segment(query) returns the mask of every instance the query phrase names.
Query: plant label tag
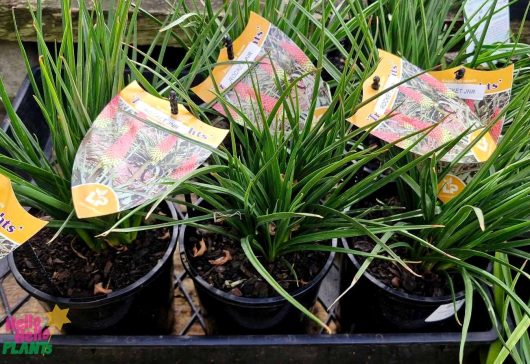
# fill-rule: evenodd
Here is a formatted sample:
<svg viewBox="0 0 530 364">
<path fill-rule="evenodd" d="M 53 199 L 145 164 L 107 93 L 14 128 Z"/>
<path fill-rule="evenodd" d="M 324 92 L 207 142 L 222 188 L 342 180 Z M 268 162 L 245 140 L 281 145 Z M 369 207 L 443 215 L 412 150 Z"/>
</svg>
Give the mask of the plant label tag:
<svg viewBox="0 0 530 364">
<path fill-rule="evenodd" d="M 465 187 L 465 183 L 457 176 L 448 174 L 439 182 L 438 187 L 438 197 L 442 202 L 446 203 L 461 193 Z"/>
<path fill-rule="evenodd" d="M 489 159 L 495 150 L 496 146 L 496 142 L 495 141 L 489 132 L 480 137 L 482 130 L 480 129 L 471 133 L 471 142 L 478 138 L 481 138 L 472 146 L 472 152 L 479 161 L 483 162 Z"/>
<path fill-rule="evenodd" d="M 464 299 L 455 302 L 441 305 L 430 315 L 425 319 L 425 322 L 435 322 L 443 320 L 449 318 L 455 314 L 455 306 L 457 312 L 461 308 L 465 301 Z"/>
<path fill-rule="evenodd" d="M 504 122 L 504 118 L 499 116 L 500 112 L 509 104 L 513 84 L 514 64 L 498 70 L 477 70 L 465 67 L 456 67 L 441 71 L 432 71 L 429 74 L 453 90 L 458 90 L 456 93 L 471 109 L 479 117 L 482 127 L 488 127 L 491 122 L 498 119 L 490 128 L 489 133 L 496 144 L 499 140 Z M 455 73 L 462 70 L 464 71 L 462 79 L 455 80 Z"/>
<path fill-rule="evenodd" d="M 472 146 L 471 151 L 478 163 L 488 160 L 494 152 L 501 135 L 504 122 L 504 118 L 501 114 L 510 101 L 513 82 L 514 65 L 496 70 L 477 70 L 461 66 L 441 71 L 435 71 L 429 72 L 432 76 L 454 90 L 463 90 L 456 93 L 480 119 L 481 128 L 474 130 L 469 136 L 469 141 L 473 143 L 486 127 L 490 129 Z M 460 179 L 464 187 L 472 179 L 479 166 L 478 164 L 468 164 L 454 167 L 451 177 Z M 451 195 L 441 192 L 438 198 L 445 203 L 457 195 Z M 476 92 L 474 96 L 478 95 L 478 87 L 484 91 L 482 97 L 469 97 L 471 93 Z M 459 71 L 463 71 L 463 76 L 456 81 L 455 74 Z"/>
<path fill-rule="evenodd" d="M 483 100 L 485 93 L 486 89 L 486 85 L 474 85 L 454 83 L 445 83 L 446 87 L 456 93 L 461 99 L 468 100 L 479 100 L 477 101 Z"/>
<path fill-rule="evenodd" d="M 231 67 L 221 81 L 219 85 L 222 90 L 229 88 L 233 84 L 248 70 L 251 66 L 250 62 L 253 62 L 259 54 L 261 50 L 260 46 L 254 43 L 249 43 L 246 47 L 236 61 L 238 62 L 242 62 L 241 64 L 237 64 Z"/>
<path fill-rule="evenodd" d="M 484 35 L 483 45 L 493 44 L 497 42 L 507 42 L 510 38 L 509 0 L 467 0 L 464 6 L 464 17 L 470 28 L 477 26 L 473 32 L 466 34 L 466 42 L 471 36 L 471 41 L 466 51 L 467 54 L 473 54 L 476 45 L 479 44 L 481 38 Z M 486 24 L 486 18 L 492 14 L 492 16 L 488 24 Z M 468 58 L 471 61 L 473 57 Z"/>
<path fill-rule="evenodd" d="M 190 113 L 183 105 L 179 105 L 179 113 L 175 115 L 171 114 L 170 104 L 167 100 L 156 97 L 143 90 L 137 82 L 133 82 L 121 91 L 104 109 L 96 119 L 81 144 L 75 158 L 72 176 L 72 197 L 77 216 L 83 218 L 107 215 L 130 209 L 157 198 L 172 190 L 178 182 L 191 173 L 209 157 L 212 149 L 217 148 L 229 131 L 216 128 L 202 122 Z"/>
<path fill-rule="evenodd" d="M 6 176 L 0 174 L 0 259 L 2 259 L 41 230 L 48 222 L 34 217 L 23 208 L 18 201 L 12 187 L 11 182 Z"/>
<path fill-rule="evenodd" d="M 300 115 L 299 128 L 304 128 L 313 100 L 313 94 L 317 80 L 315 75 L 316 68 L 304 52 L 285 34 L 267 20 L 252 11 L 247 25 L 238 38 L 233 41 L 234 59 L 230 62 L 226 48 L 221 49 L 217 62 L 210 75 L 206 80 L 191 89 L 206 103 L 211 103 L 215 110 L 225 116 L 229 113 L 232 120 L 242 125 L 250 122 L 260 130 L 266 121 L 262 116 L 262 110 L 267 119 L 271 113 L 276 112 L 269 128 L 273 132 L 280 129 L 288 132 L 291 127 L 288 122 L 282 122 L 284 105 L 276 106 L 286 88 L 294 82 L 297 84 L 291 88 L 290 100 L 296 100 Z M 329 87 L 320 79 L 317 85 L 318 94 L 311 124 L 322 116 L 331 102 Z M 218 100 L 219 93 L 224 102 Z"/>
<path fill-rule="evenodd" d="M 470 132 L 482 127 L 480 119 L 460 97 L 443 83 L 409 62 L 393 54 L 379 50 L 380 61 L 374 73 L 363 82 L 363 101 L 371 99 L 348 120 L 359 128 L 370 129 L 371 134 L 389 143 L 395 143 L 399 147 L 405 149 L 411 147 L 412 152 L 421 155 L 426 154 L 452 140 L 460 138 L 454 147 L 441 158 L 445 161 L 450 163 L 469 145 L 471 138 Z M 470 150 L 457 163 L 476 163 L 480 161 Z M 372 87 L 375 77 L 379 77 L 379 88 Z"/>
</svg>

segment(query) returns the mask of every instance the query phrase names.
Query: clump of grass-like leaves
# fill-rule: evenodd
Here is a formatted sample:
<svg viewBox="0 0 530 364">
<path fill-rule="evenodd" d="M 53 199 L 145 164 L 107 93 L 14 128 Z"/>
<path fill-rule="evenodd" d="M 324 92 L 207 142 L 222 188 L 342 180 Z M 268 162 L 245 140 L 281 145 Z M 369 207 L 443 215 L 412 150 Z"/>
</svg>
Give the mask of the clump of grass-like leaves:
<svg viewBox="0 0 530 364">
<path fill-rule="evenodd" d="M 248 259 L 263 278 L 280 294 L 313 319 L 319 321 L 311 313 L 292 298 L 273 278 L 264 263 L 281 259 L 290 253 L 309 251 L 337 251 L 373 256 L 359 251 L 331 247 L 330 239 L 367 235 L 387 254 L 378 258 L 395 260 L 407 270 L 407 266 L 381 239 L 381 234 L 404 231 L 403 225 L 394 224 L 395 216 L 388 224 L 385 220 L 371 221 L 365 218 L 366 210 L 351 207 L 430 156 L 425 156 L 404 164 L 400 169 L 391 170 L 395 162 L 407 156 L 410 151 L 404 150 L 365 178 L 359 177 L 362 170 L 393 146 L 377 149 L 362 146 L 367 135 L 366 130 L 355 129 L 345 120 L 361 105 L 361 84 L 371 71 L 352 66 L 359 62 L 375 65 L 375 55 L 357 51 L 361 49 L 369 49 L 373 41 L 367 22 L 367 12 L 374 12 L 374 7 L 364 10 L 345 4 L 338 10 L 327 3 L 322 4 L 320 20 L 309 12 L 312 7 L 289 3 L 284 10 L 298 16 L 285 16 L 278 20 L 280 27 L 307 48 L 317 68 L 288 81 L 277 78 L 276 82 L 284 81 L 281 96 L 272 109 L 265 111 L 258 97 L 255 115 L 246 115 L 220 95 L 218 99 L 225 109 L 230 128 L 230 146 L 213 154 L 208 166 L 194 174 L 194 178 L 181 183 L 174 193 L 192 193 L 203 199 L 204 203 L 194 207 L 198 215 L 173 224 L 184 224 L 227 236 L 236 244 L 241 245 Z M 207 10 L 205 14 L 189 16 L 182 14 L 167 22 L 181 28 L 185 19 L 193 19 L 193 24 L 177 31 L 188 32 L 190 38 L 208 39 L 201 47 L 191 43 L 189 51 L 197 55 L 185 66 L 191 73 L 182 77 L 178 71 L 167 71 L 154 59 L 160 80 L 182 94 L 180 86 L 196 75 L 215 66 L 212 56 L 211 44 L 219 44 L 228 29 L 241 29 L 245 22 L 245 13 L 240 14 L 240 8 L 228 5 L 226 17 L 211 16 Z M 323 68 L 334 76 L 332 82 L 332 100 L 327 112 L 319 119 L 300 128 L 301 109 L 292 91 L 311 93 L 313 101 L 306 113 L 308 121 L 313 119 L 319 82 Z M 338 36 L 364 40 L 347 53 L 349 61 L 341 72 L 325 58 L 326 52 L 336 45 L 340 45 Z M 297 90 L 298 81 L 310 74 L 316 77 L 315 89 Z M 338 16 L 341 12 L 358 14 L 355 18 L 345 23 Z M 254 94 L 260 95 L 259 83 L 255 79 L 253 84 Z M 248 2 L 248 9 L 257 10 L 258 2 Z M 411 230 L 431 227 L 410 225 L 406 228 Z M 272 126 L 289 125 L 290 132 Z M 150 69 L 147 65 L 133 62 L 140 69 Z M 222 228 L 212 222 L 217 219 L 224 221 Z M 123 232 L 131 229 L 115 229 Z M 310 30 L 302 34 L 301 29 Z"/>
<path fill-rule="evenodd" d="M 48 226 L 57 229 L 57 235 L 62 231 L 75 232 L 91 249 L 98 250 L 105 247 L 106 243 L 115 244 L 127 243 L 136 239 L 136 233 L 117 234 L 101 239 L 93 237 L 110 227 L 115 217 L 96 218 L 87 220 L 78 220 L 75 215 L 71 198 L 71 174 L 75 156 L 80 144 L 95 118 L 109 101 L 125 86 L 125 68 L 129 53 L 125 43 L 134 42 L 137 10 L 131 11 L 131 1 L 121 1 L 107 11 L 102 9 L 102 2 L 96 0 L 90 9 L 85 1 L 79 1 L 78 21 L 74 23 L 70 0 L 63 0 L 61 4 L 63 35 L 59 43 L 48 45 L 45 39 L 45 25 L 42 20 L 43 4 L 39 0 L 35 9 L 28 9 L 33 19 L 39 55 L 40 78 L 36 78 L 31 69 L 24 45 L 19 37 L 20 50 L 26 64 L 33 91 L 51 140 L 51 152 L 41 147 L 46 141 L 47 135 L 32 135 L 14 109 L 8 98 L 4 84 L 0 81 L 0 95 L 10 120 L 9 132 L 0 129 L 0 172 L 11 179 L 18 198 L 24 204 L 53 219 Z M 123 223 L 128 226 L 141 224 L 143 218 L 139 213 Z"/>
</svg>

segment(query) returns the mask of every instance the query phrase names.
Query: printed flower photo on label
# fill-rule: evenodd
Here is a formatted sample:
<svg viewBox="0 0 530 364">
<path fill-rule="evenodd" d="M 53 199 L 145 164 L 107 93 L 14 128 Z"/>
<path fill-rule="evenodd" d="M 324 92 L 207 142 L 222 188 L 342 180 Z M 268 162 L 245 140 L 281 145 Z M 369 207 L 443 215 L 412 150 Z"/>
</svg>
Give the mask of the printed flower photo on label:
<svg viewBox="0 0 530 364">
<path fill-rule="evenodd" d="M 257 14 L 252 13 L 247 26 L 238 39 L 234 40 L 234 65 L 224 65 L 215 67 L 210 77 L 192 90 L 206 102 L 214 102 L 212 108 L 222 115 L 226 115 L 226 110 L 220 102 L 215 102 L 215 81 L 227 103 L 228 112 L 237 123 L 244 125 L 246 121 L 234 110 L 238 110 L 244 115 L 260 130 L 263 126 L 264 121 L 259 107 L 263 109 L 266 119 L 270 115 L 285 89 L 294 82 L 297 84 L 292 87 L 287 103 L 289 108 L 297 108 L 300 113 L 299 125 L 294 126 L 283 122 L 283 105 L 278 108 L 273 121 L 270 126 L 271 131 L 281 130 L 288 131 L 293 127 L 303 128 L 306 124 L 316 80 L 315 72 L 316 68 L 306 54 L 282 31 Z M 316 103 L 316 115 L 321 115 L 331 101 L 330 91 L 324 81 L 318 83 L 318 93 Z M 225 49 L 218 59 L 218 63 L 227 62 Z M 312 123 L 318 118 L 314 117 Z"/>
<path fill-rule="evenodd" d="M 171 116 L 169 102 L 148 94 L 136 82 L 126 88 L 108 104 L 95 121 L 82 142 L 75 159 L 72 177 L 72 194 L 77 215 L 81 218 L 105 215 L 133 208 L 170 190 L 175 182 L 180 180 L 201 165 L 211 154 L 210 150 L 193 140 L 216 147 L 221 143 L 227 132 L 202 123 L 180 105 L 178 116 Z M 157 127 L 156 124 L 174 131 L 173 133 Z"/>
<path fill-rule="evenodd" d="M 376 92 L 371 88 L 372 78 L 366 80 L 363 87 L 363 100 L 381 94 L 376 99 L 364 106 L 349 120 L 359 127 L 367 127 L 373 125 L 372 134 L 377 137 L 389 143 L 404 139 L 396 144 L 401 148 L 405 149 L 413 146 L 411 150 L 415 154 L 424 155 L 455 139 L 460 138 L 454 147 L 440 158 L 444 161 L 451 162 L 468 147 L 473 140 L 474 136 L 473 132 L 480 131 L 483 126 L 479 117 L 458 95 L 443 83 L 413 64 L 390 53 L 380 50 L 381 61 L 373 76 L 380 76 L 382 88 Z M 496 143 L 489 143 L 485 152 L 478 156 L 473 151 L 469 151 L 456 162 L 465 164 L 479 162 L 488 157 L 494 149 Z"/>
<path fill-rule="evenodd" d="M 8 255 L 20 245 L 16 243 L 4 238 L 0 237 L 0 259 L 2 259 Z"/>
</svg>

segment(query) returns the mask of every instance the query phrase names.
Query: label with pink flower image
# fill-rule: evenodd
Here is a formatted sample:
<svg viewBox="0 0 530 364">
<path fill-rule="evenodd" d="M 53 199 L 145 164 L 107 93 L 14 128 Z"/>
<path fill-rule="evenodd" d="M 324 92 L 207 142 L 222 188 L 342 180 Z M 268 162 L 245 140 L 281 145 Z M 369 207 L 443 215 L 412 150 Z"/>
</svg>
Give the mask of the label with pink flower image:
<svg viewBox="0 0 530 364">
<path fill-rule="evenodd" d="M 428 153 L 455 139 L 460 138 L 456 145 L 441 158 L 450 163 L 479 135 L 483 125 L 478 115 L 454 92 L 441 82 L 411 63 L 385 51 L 379 50 L 380 61 L 376 70 L 363 84 L 363 101 L 374 98 L 360 109 L 348 120 L 359 127 L 370 129 L 371 134 L 389 143 L 394 143 L 403 149 L 412 147 L 411 151 L 420 155 Z M 486 150 L 470 150 L 457 162 L 465 164 L 481 162 L 489 158 L 496 145 L 487 133 L 477 144 L 482 148 L 488 143 Z M 379 77 L 380 86 L 378 91 L 371 87 L 375 76 Z"/>
<path fill-rule="evenodd" d="M 488 132 L 476 143 L 472 150 L 477 159 L 485 160 L 489 158 L 501 136 L 505 118 L 499 116 L 501 111 L 510 103 L 514 66 L 510 66 L 496 70 L 477 70 L 461 66 L 441 71 L 433 71 L 429 74 L 453 90 L 458 90 L 457 94 L 479 118 L 483 128 L 489 128 Z M 473 178 L 481 164 L 456 165 L 451 172 L 440 184 L 447 182 L 445 190 L 451 190 L 449 194 L 440 188 L 439 199 L 446 203 L 462 192 L 465 187 Z M 471 133 L 471 140 L 477 138 L 483 129 L 479 129 Z M 456 79 L 457 72 L 462 76 Z M 445 166 L 441 165 L 440 170 Z"/>
<path fill-rule="evenodd" d="M 504 118 L 498 117 L 501 112 L 508 104 L 510 100 L 513 81 L 514 64 L 504 68 L 495 70 L 477 70 L 465 67 L 456 67 L 441 71 L 433 71 L 429 73 L 433 77 L 442 82 L 448 87 L 463 91 L 458 93 L 458 96 L 465 101 L 469 108 L 478 115 L 483 127 L 491 126 L 489 131 L 494 141 L 498 143 L 504 122 Z M 454 75 L 458 72 L 462 72 L 462 77 L 457 80 Z M 494 125 L 488 125 L 494 121 Z"/>
<path fill-rule="evenodd" d="M 107 105 L 96 119 L 81 144 L 75 158 L 72 174 L 72 197 L 77 216 L 83 218 L 101 216 L 115 213 L 133 208 L 162 195 L 174 187 L 173 185 L 197 168 L 210 156 L 211 152 L 205 145 L 216 149 L 229 131 L 216 128 L 202 122 L 193 116 L 183 105 L 179 105 L 179 114 L 172 115 L 168 101 L 154 96 L 143 90 L 137 83 L 133 82 L 125 88 Z"/>
<path fill-rule="evenodd" d="M 331 101 L 330 90 L 323 81 L 317 81 L 315 74 L 316 68 L 308 57 L 290 38 L 264 18 L 252 12 L 246 27 L 242 33 L 233 41 L 234 59 L 229 62 L 226 48 L 221 49 L 217 62 L 220 64 L 212 70 L 210 77 L 192 89 L 204 102 L 211 104 L 214 109 L 223 115 L 230 114 L 230 118 L 241 125 L 250 122 L 260 130 L 272 112 L 276 111 L 270 126 L 271 131 L 283 130 L 288 132 L 292 127 L 284 116 L 284 105 L 276 106 L 284 90 L 296 80 L 296 86 L 291 88 L 290 100 L 294 102 L 287 107 L 297 107 L 300 115 L 299 128 L 305 127 L 316 84 L 318 92 L 312 124 L 326 111 Z M 227 104 L 227 110 L 217 101 L 218 89 Z"/>
<path fill-rule="evenodd" d="M 259 54 L 261 50 L 260 46 L 254 43 L 249 43 L 246 47 L 236 60 L 238 62 L 248 62 L 246 63 L 237 64 L 231 67 L 221 81 L 219 85 L 220 89 L 223 90 L 228 88 L 242 76 L 251 66 L 250 62 L 254 61 Z"/>
</svg>

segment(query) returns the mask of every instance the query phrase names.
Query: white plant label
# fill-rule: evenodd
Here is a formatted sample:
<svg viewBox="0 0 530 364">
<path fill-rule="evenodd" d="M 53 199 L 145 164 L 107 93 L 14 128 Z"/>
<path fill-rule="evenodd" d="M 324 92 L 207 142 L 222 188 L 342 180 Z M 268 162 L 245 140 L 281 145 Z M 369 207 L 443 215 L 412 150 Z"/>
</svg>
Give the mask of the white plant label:
<svg viewBox="0 0 530 364">
<path fill-rule="evenodd" d="M 384 115 L 388 107 L 395 98 L 398 92 L 399 88 L 393 88 L 378 98 L 375 109 L 375 113 L 378 115 Z M 395 74 L 390 74 L 385 84 L 385 88 L 383 89 L 388 89 L 394 86 L 401 81 L 401 77 Z"/>
<path fill-rule="evenodd" d="M 457 311 L 461 308 L 464 303 L 464 299 L 451 303 L 441 305 L 430 315 L 425 319 L 425 322 L 435 322 L 443 320 L 454 315 L 455 313 L 455 306 Z"/>
<path fill-rule="evenodd" d="M 474 33 L 474 39 L 467 48 L 467 53 L 469 54 L 473 53 L 475 46 L 475 42 L 479 42 L 482 36 L 484 31 L 486 32 L 483 44 L 492 44 L 498 42 L 504 42 L 510 39 L 510 22 L 508 0 L 497 0 L 496 5 L 494 0 L 467 0 L 464 7 L 464 12 L 466 21 L 470 21 L 469 26 L 472 27 L 477 23 L 481 22 Z M 490 15 L 493 4 L 495 4 L 495 8 L 494 13 L 488 25 L 488 29 L 485 29 L 486 21 L 480 21 Z M 466 35 L 466 41 L 470 36 Z"/>
<path fill-rule="evenodd" d="M 243 51 L 240 56 L 235 60 L 238 62 L 248 62 L 250 63 L 242 63 L 232 66 L 224 77 L 219 85 L 221 89 L 225 89 L 229 87 L 243 75 L 250 68 L 252 60 L 253 62 L 260 52 L 262 47 L 254 43 L 250 43 Z"/>
<path fill-rule="evenodd" d="M 479 101 L 484 99 L 484 94 L 485 96 L 487 86 L 485 85 L 468 84 L 456 83 L 445 83 L 445 86 L 454 92 L 462 99 L 475 100 Z"/>
</svg>

